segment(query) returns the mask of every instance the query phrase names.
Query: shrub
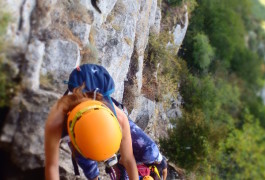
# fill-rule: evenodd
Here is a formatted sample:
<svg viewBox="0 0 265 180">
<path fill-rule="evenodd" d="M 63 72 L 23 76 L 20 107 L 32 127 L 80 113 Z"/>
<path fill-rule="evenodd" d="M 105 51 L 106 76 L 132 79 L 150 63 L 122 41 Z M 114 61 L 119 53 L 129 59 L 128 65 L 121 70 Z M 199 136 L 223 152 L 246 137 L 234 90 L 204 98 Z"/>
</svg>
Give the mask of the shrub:
<svg viewBox="0 0 265 180">
<path fill-rule="evenodd" d="M 10 16 L 9 14 L 4 12 L 1 9 L 0 14 L 0 53 L 2 54 L 5 48 L 4 36 L 6 32 L 6 30 L 8 23 L 10 20 Z M 1 1 L 0 4 L 1 5 L 2 5 Z"/>
<path fill-rule="evenodd" d="M 218 164 L 217 162 L 218 172 L 220 178 L 225 179 L 233 179 L 237 180 L 244 179 L 265 179 L 265 163 L 264 165 L 265 159 L 265 133 L 264 129 L 259 126 L 258 122 L 254 122 L 254 117 L 249 114 L 245 114 L 245 118 L 244 119 L 245 123 L 242 129 L 234 129 L 229 135 L 225 141 L 220 144 L 220 148 L 217 156 Z"/>
<path fill-rule="evenodd" d="M 200 78 L 190 75 L 186 76 L 188 77 L 183 77 L 186 79 L 181 79 L 180 93 L 184 100 L 183 108 L 184 107 L 186 111 L 191 112 L 195 109 L 200 109 L 202 110 L 204 114 L 206 119 L 210 120 L 210 119 L 213 115 L 217 106 L 217 89 L 215 88 L 215 84 L 213 79 L 209 76 L 206 76 L 200 79 Z"/>
<path fill-rule="evenodd" d="M 258 90 L 263 87 L 263 77 L 264 73 L 262 71 L 262 64 L 264 64 L 262 59 L 258 57 L 258 55 L 245 48 L 241 48 L 243 49 L 238 49 L 234 54 L 231 64 L 231 70 L 237 74 L 237 76 L 244 80 L 245 80 L 248 85 L 248 88 L 252 88 L 256 90 Z"/>
<path fill-rule="evenodd" d="M 176 57 L 177 47 L 172 45 L 168 47 L 168 42 L 172 42 L 172 36 L 167 33 L 161 33 L 158 37 L 154 36 L 150 36 L 148 46 L 145 52 L 145 68 L 144 72 L 146 77 L 147 75 L 150 82 L 156 81 L 158 83 L 150 83 L 155 84 L 157 89 L 153 92 L 157 92 L 156 100 L 162 100 L 162 95 L 166 95 L 175 96 L 177 95 L 177 90 L 179 79 L 179 74 L 180 66 L 179 62 L 180 60 Z M 151 87 L 145 87 L 149 84 L 143 84 L 143 89 L 154 89 L 154 87 L 150 88 Z M 157 72 L 156 78 L 154 81 L 154 76 L 153 72 Z"/>
<path fill-rule="evenodd" d="M 183 3 L 187 5 L 188 7 L 188 11 L 191 12 L 195 9 L 198 4 L 197 4 L 196 0 L 167 0 L 167 3 L 171 6 L 179 6 L 183 4 Z"/>
<path fill-rule="evenodd" d="M 10 21 L 10 16 L 9 14 L 2 11 L 0 11 L 0 108 L 9 105 L 9 102 L 11 98 L 14 94 L 15 89 L 14 88 L 14 84 L 12 79 L 12 75 L 8 74 L 11 72 L 10 69 L 10 64 L 9 64 L 5 54 L 7 43 L 4 39 L 4 34 L 5 36 L 7 26 L 9 21 Z M 0 1 L 0 5 L 2 4 Z"/>
<path fill-rule="evenodd" d="M 168 46 L 168 42 L 172 42 L 173 38 L 171 34 L 167 33 L 161 33 L 159 36 L 151 35 L 149 39 L 149 43 L 146 50 L 145 55 L 145 63 L 154 66 L 152 67 L 157 67 L 158 64 L 162 64 L 164 65 L 163 67 L 167 66 L 169 68 L 171 64 L 171 62 L 174 62 L 176 58 L 175 53 L 176 55 L 177 49 L 177 48 L 173 46 Z"/>
<path fill-rule="evenodd" d="M 208 37 L 205 34 L 199 33 L 194 37 L 193 48 L 193 57 L 195 65 L 201 70 L 206 72 L 213 59 L 214 55 L 214 51 L 211 45 L 210 45 Z"/>
<path fill-rule="evenodd" d="M 174 6 L 181 5 L 182 1 L 183 0 L 167 0 L 168 4 Z"/>
<path fill-rule="evenodd" d="M 15 83 L 14 83 L 12 78 L 11 77 L 8 73 L 10 73 L 10 68 L 9 64 L 5 61 L 7 61 L 4 55 L 0 55 L 0 108 L 5 106 L 9 106 L 10 100 L 13 96 L 15 92 Z"/>
<path fill-rule="evenodd" d="M 191 19 L 188 31 L 186 36 L 187 36 L 184 40 L 184 50 L 188 51 L 184 55 L 184 57 L 187 61 L 189 66 L 192 67 L 193 59 L 193 38 L 199 33 L 204 32 L 208 36 L 210 44 L 215 50 L 215 54 L 217 59 L 222 62 L 227 68 L 230 66 L 230 62 L 236 49 L 237 48 L 245 46 L 245 41 L 244 37 L 245 31 L 244 22 L 242 18 L 241 19 L 242 15 L 237 12 L 235 6 L 232 1 L 206 0 L 204 1 L 198 1 L 198 7 L 193 11 L 193 15 Z"/>
<path fill-rule="evenodd" d="M 169 159 L 169 160 L 182 167 L 188 170 L 192 170 L 196 169 L 201 162 L 207 157 L 208 141 L 209 127 L 205 121 L 204 115 L 201 110 L 197 109 L 190 114 L 188 113 L 183 113 L 183 117 L 177 121 L 173 120 L 172 122 L 174 126 L 168 133 L 169 137 L 168 138 L 160 139 L 160 146 L 162 151 Z"/>
</svg>

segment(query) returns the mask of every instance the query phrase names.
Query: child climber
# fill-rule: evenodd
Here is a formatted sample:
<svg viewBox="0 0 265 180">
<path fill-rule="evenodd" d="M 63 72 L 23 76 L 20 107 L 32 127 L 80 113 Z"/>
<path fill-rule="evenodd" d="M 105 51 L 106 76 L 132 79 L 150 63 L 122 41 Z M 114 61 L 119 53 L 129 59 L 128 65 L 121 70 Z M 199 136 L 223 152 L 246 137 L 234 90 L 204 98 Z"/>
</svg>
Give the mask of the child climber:
<svg viewBox="0 0 265 180">
<path fill-rule="evenodd" d="M 159 151 L 157 145 L 136 125 L 127 117 L 125 113 L 114 104 L 110 96 L 114 91 L 114 81 L 104 67 L 92 64 L 84 64 L 78 68 L 74 69 L 70 75 L 68 85 L 68 90 L 73 94 L 66 95 L 61 98 L 55 103 L 50 112 L 46 121 L 45 130 L 45 172 L 46 180 L 59 180 L 59 144 L 63 130 L 67 129 L 71 142 L 72 152 L 77 162 L 82 169 L 87 179 L 98 179 L 99 171 L 97 164 L 98 161 L 105 161 L 112 157 L 115 153 L 119 152 L 120 156 L 119 163 L 125 168 L 130 180 L 134 180 L 139 179 L 136 163 L 142 163 L 149 164 L 158 161 L 159 155 Z"/>
</svg>

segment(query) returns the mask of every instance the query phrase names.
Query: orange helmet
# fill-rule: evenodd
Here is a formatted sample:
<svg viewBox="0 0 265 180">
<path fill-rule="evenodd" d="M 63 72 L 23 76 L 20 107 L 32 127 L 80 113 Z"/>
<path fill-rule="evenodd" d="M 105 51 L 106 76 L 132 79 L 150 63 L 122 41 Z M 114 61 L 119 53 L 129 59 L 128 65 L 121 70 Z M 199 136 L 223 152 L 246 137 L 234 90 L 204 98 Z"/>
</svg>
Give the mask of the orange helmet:
<svg viewBox="0 0 265 180">
<path fill-rule="evenodd" d="M 85 157 L 94 160 L 99 161 L 103 161 L 113 156 L 119 149 L 122 137 L 122 134 L 119 123 L 116 117 L 110 109 L 106 105 L 99 101 L 93 100 L 88 100 L 77 105 L 69 114 L 67 123 L 68 133 L 70 137 L 72 143 L 77 150 Z"/>
<path fill-rule="evenodd" d="M 154 180 L 153 177 L 149 176 L 145 176 L 144 175 L 143 180 Z"/>
</svg>

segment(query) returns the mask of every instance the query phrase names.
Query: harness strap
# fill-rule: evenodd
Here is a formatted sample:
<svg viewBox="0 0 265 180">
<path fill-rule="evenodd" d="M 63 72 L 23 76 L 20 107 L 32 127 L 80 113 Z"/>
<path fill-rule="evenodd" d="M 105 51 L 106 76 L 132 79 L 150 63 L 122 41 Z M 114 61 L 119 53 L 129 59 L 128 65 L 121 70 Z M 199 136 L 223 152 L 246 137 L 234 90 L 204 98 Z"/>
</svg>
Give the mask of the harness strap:
<svg viewBox="0 0 265 180">
<path fill-rule="evenodd" d="M 73 164 L 74 172 L 76 177 L 80 176 L 80 174 L 77 162 L 75 158 L 75 154 L 73 152 L 74 147 L 73 147 L 72 143 L 70 143 L 68 144 L 70 149 L 71 149 L 72 153 L 71 154 L 72 166 Z"/>
<path fill-rule="evenodd" d="M 78 166 L 74 156 L 74 154 L 73 152 L 71 157 L 72 161 L 72 162 L 74 169 L 75 176 L 80 176 L 80 174 Z"/>
</svg>

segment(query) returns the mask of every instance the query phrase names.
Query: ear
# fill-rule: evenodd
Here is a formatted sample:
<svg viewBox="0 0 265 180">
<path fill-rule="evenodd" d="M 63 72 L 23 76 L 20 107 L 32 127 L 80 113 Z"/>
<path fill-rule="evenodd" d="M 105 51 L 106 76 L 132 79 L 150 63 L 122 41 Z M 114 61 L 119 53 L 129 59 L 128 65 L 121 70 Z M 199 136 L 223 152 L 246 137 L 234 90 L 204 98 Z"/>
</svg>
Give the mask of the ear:
<svg viewBox="0 0 265 180">
<path fill-rule="evenodd" d="M 96 10 L 100 13 L 101 13 L 101 11 L 97 5 L 97 0 L 91 0 L 91 3 Z"/>
</svg>

